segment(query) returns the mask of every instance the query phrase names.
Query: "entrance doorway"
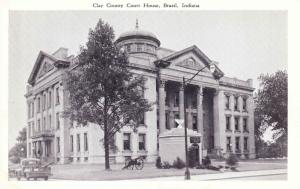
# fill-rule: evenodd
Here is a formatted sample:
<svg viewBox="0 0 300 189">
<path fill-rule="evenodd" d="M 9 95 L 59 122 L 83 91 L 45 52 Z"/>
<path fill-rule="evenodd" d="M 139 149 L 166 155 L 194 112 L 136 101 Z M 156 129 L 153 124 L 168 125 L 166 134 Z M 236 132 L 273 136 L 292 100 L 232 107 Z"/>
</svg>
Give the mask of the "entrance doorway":
<svg viewBox="0 0 300 189">
<path fill-rule="evenodd" d="M 192 167 L 196 166 L 200 164 L 199 148 L 199 145 L 197 144 L 192 144 L 189 149 L 189 166 Z"/>
</svg>

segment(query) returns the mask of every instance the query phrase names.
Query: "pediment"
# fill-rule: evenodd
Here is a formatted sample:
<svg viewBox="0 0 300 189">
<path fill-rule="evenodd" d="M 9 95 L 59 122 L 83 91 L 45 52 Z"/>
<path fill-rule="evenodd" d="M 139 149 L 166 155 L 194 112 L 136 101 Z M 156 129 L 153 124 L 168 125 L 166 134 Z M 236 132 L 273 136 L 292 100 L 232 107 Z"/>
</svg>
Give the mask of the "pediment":
<svg viewBox="0 0 300 189">
<path fill-rule="evenodd" d="M 44 60 L 46 59 L 43 60 L 37 75 L 37 78 L 41 78 L 42 77 L 47 73 L 54 69 L 54 67 L 50 62 L 49 60 Z"/>
<path fill-rule="evenodd" d="M 205 65 L 201 60 L 196 58 L 192 56 L 187 56 L 189 57 L 184 57 L 184 59 L 183 60 L 179 60 L 178 63 L 175 59 L 174 61 L 176 63 L 172 65 L 176 66 L 181 67 L 189 69 L 198 70 L 204 67 L 205 67 Z"/>
<path fill-rule="evenodd" d="M 214 61 L 210 60 L 196 45 L 189 47 L 180 51 L 175 52 L 163 58 L 156 61 L 155 62 L 156 67 L 167 68 L 180 69 L 185 68 L 193 70 L 199 70 L 203 68 L 205 68 L 201 71 L 206 72 L 210 72 L 209 70 L 210 64 L 214 63 Z M 219 78 L 224 76 L 224 74 L 216 64 L 215 63 L 215 68 L 216 68 L 213 74 L 215 77 L 215 75 Z"/>
</svg>

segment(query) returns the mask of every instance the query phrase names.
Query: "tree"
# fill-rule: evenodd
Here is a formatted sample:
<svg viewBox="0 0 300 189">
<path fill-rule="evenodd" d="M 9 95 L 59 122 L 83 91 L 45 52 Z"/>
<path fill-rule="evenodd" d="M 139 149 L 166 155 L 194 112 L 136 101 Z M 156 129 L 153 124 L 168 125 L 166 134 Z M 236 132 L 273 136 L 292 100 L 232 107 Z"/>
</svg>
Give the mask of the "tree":
<svg viewBox="0 0 300 189">
<path fill-rule="evenodd" d="M 286 149 L 281 149 L 287 147 L 286 143 L 287 143 L 288 128 L 287 121 L 287 99 L 288 82 L 287 80 L 288 76 L 286 70 L 282 71 L 278 71 L 274 74 L 263 74 L 258 78 L 260 82 L 260 88 L 259 88 L 255 98 L 255 106 L 256 104 L 255 113 L 255 132 L 257 147 L 261 146 L 262 148 L 267 145 L 261 140 L 261 136 L 267 128 L 271 127 L 274 132 L 274 140 L 280 143 L 279 147 L 280 147 L 282 152 L 286 154 Z"/>
<path fill-rule="evenodd" d="M 94 29 L 90 29 L 88 40 L 85 47 L 81 47 L 79 55 L 77 57 L 78 61 L 75 67 L 67 72 L 64 80 L 66 85 L 66 89 L 69 95 L 69 106 L 64 113 L 65 116 L 69 117 L 71 121 L 76 121 L 78 124 L 87 125 L 87 123 L 94 123 L 100 126 L 104 133 L 105 165 L 105 169 L 110 169 L 109 160 L 109 141 L 120 129 L 126 125 L 136 128 L 143 117 L 145 112 L 151 110 L 151 105 L 143 96 L 145 79 L 141 76 L 134 76 L 130 71 L 130 65 L 128 61 L 127 54 L 122 49 L 118 48 L 114 42 L 115 35 L 111 26 L 100 19 Z"/>
<path fill-rule="evenodd" d="M 19 163 L 21 159 L 21 158 L 25 158 L 27 153 L 27 149 L 26 140 L 27 142 L 26 133 L 26 127 L 25 127 L 20 131 L 19 132 L 19 136 L 16 138 L 17 142 L 9 151 L 9 160 L 13 163 Z"/>
</svg>

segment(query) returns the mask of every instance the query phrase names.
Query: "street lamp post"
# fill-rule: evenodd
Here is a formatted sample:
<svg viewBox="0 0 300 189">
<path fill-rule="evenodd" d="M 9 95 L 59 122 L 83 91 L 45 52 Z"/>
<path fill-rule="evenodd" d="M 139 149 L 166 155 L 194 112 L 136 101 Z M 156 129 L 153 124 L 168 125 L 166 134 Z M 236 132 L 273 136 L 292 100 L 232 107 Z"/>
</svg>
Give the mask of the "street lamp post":
<svg viewBox="0 0 300 189">
<path fill-rule="evenodd" d="M 185 180 L 190 180 L 189 162 L 188 149 L 187 132 L 187 126 L 188 128 L 187 121 L 187 114 L 186 110 L 187 104 L 186 104 L 187 102 L 184 95 L 184 106 L 183 104 L 184 112 L 184 123 L 185 145 L 185 152 L 186 160 L 185 167 L 186 165 L 185 176 Z M 184 76 L 183 79 L 183 93 L 185 96 L 185 89 L 186 85 L 190 82 L 203 70 L 208 67 L 213 74 L 215 70 L 215 66 L 214 63 L 212 63 L 200 69 L 197 73 L 193 75 L 190 79 L 186 80 Z"/>
</svg>

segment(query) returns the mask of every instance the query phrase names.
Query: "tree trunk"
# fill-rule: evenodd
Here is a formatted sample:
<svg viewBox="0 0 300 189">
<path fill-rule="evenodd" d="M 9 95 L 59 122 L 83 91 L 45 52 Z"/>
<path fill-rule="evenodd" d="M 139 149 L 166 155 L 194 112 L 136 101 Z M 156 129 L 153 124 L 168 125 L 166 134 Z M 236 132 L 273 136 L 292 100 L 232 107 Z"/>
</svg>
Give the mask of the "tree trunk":
<svg viewBox="0 0 300 189">
<path fill-rule="evenodd" d="M 105 97 L 104 108 L 104 140 L 105 156 L 105 170 L 110 170 L 109 157 L 109 143 L 108 139 L 109 141 L 108 135 L 109 135 L 108 131 L 108 127 L 107 112 L 107 101 Z"/>
</svg>

